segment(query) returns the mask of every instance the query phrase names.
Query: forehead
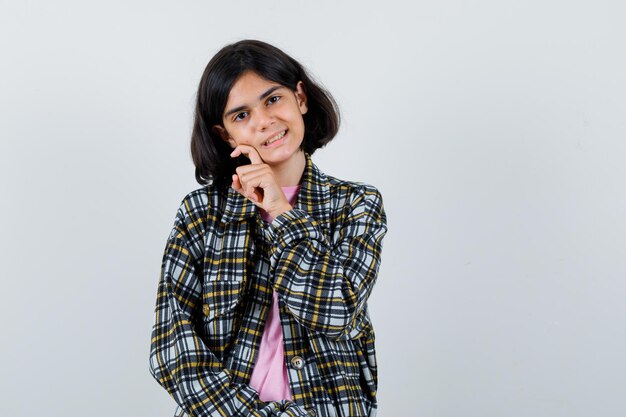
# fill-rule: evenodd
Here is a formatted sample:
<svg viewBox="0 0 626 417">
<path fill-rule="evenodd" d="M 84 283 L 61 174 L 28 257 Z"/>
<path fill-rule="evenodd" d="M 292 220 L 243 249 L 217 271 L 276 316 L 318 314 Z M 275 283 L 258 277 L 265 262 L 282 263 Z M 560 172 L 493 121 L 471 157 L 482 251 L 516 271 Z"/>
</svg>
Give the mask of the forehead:
<svg viewBox="0 0 626 417">
<path fill-rule="evenodd" d="M 250 104 L 260 99 L 260 96 L 269 89 L 273 87 L 283 87 L 281 84 L 268 80 L 262 77 L 256 73 L 251 71 L 245 71 L 235 82 L 229 93 L 226 107 L 229 108 L 235 106 Z"/>
</svg>

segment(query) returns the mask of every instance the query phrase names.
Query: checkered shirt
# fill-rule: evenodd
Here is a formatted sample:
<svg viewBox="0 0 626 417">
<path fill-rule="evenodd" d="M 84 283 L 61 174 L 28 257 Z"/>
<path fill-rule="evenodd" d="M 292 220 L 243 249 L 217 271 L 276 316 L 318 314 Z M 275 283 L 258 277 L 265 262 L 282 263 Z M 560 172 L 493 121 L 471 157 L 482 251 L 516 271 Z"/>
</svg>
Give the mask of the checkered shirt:
<svg viewBox="0 0 626 417">
<path fill-rule="evenodd" d="M 174 416 L 242 416 L 372 417 L 376 415 L 377 367 L 374 330 L 368 312 L 367 301 L 376 280 L 381 260 L 382 241 L 388 229 L 381 193 L 374 186 L 358 182 L 344 181 L 322 173 L 305 152 L 306 163 L 295 205 L 269 223 L 263 222 L 258 207 L 230 187 L 220 188 L 208 185 L 187 194 L 182 200 L 164 250 L 158 287 L 149 361 L 150 373 L 166 389 L 178 405 Z M 277 291 L 286 365 L 293 400 L 263 402 L 249 383 L 267 317 L 271 308 L 272 290 Z"/>
</svg>

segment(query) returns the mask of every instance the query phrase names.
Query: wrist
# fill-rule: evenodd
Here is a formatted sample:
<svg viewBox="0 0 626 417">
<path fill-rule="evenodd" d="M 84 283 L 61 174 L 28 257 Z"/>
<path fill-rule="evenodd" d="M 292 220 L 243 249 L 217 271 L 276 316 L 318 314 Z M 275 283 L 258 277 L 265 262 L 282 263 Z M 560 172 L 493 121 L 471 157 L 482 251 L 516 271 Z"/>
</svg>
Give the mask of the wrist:
<svg viewBox="0 0 626 417">
<path fill-rule="evenodd" d="M 270 216 L 275 219 L 277 217 L 285 212 L 290 210 L 294 208 L 289 204 L 287 204 L 282 206 L 271 212 L 269 212 Z"/>
</svg>

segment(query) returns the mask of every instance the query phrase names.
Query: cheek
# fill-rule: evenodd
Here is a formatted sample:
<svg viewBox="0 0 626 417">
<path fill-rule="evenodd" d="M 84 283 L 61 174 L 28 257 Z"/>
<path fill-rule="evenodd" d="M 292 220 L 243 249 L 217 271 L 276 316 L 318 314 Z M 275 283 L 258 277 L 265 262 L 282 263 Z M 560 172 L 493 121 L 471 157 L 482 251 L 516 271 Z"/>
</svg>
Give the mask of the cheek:
<svg viewBox="0 0 626 417">
<path fill-rule="evenodd" d="M 298 123 L 297 123 L 299 127 L 303 132 L 305 128 L 305 125 L 304 120 L 301 115 L 298 119 Z"/>
<path fill-rule="evenodd" d="M 303 116 L 296 108 L 295 111 L 289 112 L 291 113 L 287 116 L 291 122 L 294 126 L 304 126 L 304 121 Z"/>
<path fill-rule="evenodd" d="M 251 134 L 245 129 L 240 128 L 242 127 L 236 127 L 238 128 L 233 128 L 229 131 L 232 138 L 237 144 L 250 144 L 251 140 Z"/>
</svg>

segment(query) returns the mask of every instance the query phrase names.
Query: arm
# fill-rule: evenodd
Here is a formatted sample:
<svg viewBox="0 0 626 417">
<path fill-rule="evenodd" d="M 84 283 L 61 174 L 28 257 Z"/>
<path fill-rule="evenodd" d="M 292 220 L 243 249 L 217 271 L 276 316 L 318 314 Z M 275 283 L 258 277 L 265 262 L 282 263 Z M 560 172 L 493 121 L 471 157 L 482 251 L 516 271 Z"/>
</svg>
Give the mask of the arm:
<svg viewBox="0 0 626 417">
<path fill-rule="evenodd" d="M 290 311 L 301 324 L 311 330 L 321 332 L 332 338 L 358 338 L 369 323 L 366 303 L 376 280 L 381 258 L 382 242 L 388 228 L 381 193 L 374 186 L 363 185 L 354 194 L 341 219 L 343 223 L 335 233 L 334 242 L 329 242 L 324 235 L 319 223 L 304 210 L 294 209 L 286 211 L 273 220 L 272 225 L 275 235 L 275 241 L 270 261 L 274 277 L 274 288 L 286 303 Z"/>
<path fill-rule="evenodd" d="M 214 353 L 210 351 L 196 331 L 193 316 L 202 304 L 201 255 L 202 233 L 197 232 L 205 226 L 200 216 L 192 214 L 188 203 L 184 200 L 177 213 L 173 230 L 168 239 L 164 253 L 156 303 L 154 325 L 152 331 L 150 355 L 150 372 L 160 385 L 166 389 L 180 407 L 190 416 L 261 416 L 306 415 L 302 409 L 291 402 L 261 402 L 257 391 L 248 385 L 232 383 L 230 370 L 224 368 Z"/>
</svg>

